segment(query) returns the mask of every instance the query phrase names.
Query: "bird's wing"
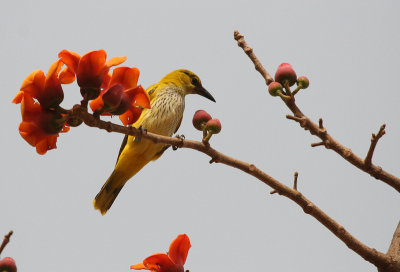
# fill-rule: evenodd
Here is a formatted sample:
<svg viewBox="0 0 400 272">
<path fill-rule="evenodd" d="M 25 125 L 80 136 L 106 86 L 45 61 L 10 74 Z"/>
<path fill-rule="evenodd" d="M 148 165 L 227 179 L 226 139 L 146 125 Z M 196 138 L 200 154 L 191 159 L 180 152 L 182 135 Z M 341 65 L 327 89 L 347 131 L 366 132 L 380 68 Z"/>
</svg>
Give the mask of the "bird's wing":
<svg viewBox="0 0 400 272">
<path fill-rule="evenodd" d="M 121 144 L 121 145 L 118 155 L 116 163 L 117 164 L 121 154 L 127 143 L 129 135 L 126 134 Z"/>
</svg>

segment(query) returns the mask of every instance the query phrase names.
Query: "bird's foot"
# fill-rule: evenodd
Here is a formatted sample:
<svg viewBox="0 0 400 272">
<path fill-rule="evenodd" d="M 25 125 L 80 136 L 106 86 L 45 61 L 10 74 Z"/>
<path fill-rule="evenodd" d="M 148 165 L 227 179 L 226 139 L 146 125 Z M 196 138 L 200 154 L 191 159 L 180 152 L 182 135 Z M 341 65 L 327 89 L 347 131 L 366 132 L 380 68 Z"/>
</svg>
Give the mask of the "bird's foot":
<svg viewBox="0 0 400 272">
<path fill-rule="evenodd" d="M 180 143 L 178 145 L 174 146 L 172 146 L 172 148 L 174 151 L 177 150 L 177 149 L 182 147 L 183 145 L 184 139 L 185 141 L 185 137 L 182 133 L 181 135 L 176 135 L 175 137 L 179 139 L 180 139 Z"/>
<path fill-rule="evenodd" d="M 143 129 L 143 128 L 141 125 L 138 129 L 139 131 L 139 135 L 135 136 L 135 138 L 134 142 L 136 143 L 140 143 L 142 138 L 142 135 L 147 133 L 147 129 Z"/>
</svg>

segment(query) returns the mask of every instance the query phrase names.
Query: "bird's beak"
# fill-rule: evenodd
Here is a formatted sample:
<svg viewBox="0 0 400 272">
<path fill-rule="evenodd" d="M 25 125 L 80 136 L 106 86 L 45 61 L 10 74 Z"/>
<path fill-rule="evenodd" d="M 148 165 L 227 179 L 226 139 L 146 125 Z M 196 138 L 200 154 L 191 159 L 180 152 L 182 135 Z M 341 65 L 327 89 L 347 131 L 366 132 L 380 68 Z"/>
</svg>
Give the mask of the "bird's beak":
<svg viewBox="0 0 400 272">
<path fill-rule="evenodd" d="M 214 98 L 206 89 L 201 86 L 196 88 L 196 93 L 214 102 L 216 102 Z"/>
</svg>

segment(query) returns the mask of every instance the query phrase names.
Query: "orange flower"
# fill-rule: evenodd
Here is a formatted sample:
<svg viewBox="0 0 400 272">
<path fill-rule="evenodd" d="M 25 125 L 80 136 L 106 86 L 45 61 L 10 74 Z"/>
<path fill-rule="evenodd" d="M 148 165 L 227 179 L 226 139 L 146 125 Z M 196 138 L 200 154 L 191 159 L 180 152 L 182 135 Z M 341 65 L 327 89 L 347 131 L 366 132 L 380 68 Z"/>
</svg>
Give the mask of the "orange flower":
<svg viewBox="0 0 400 272">
<path fill-rule="evenodd" d="M 74 52 L 63 49 L 58 55 L 63 63 L 69 68 L 62 72 L 62 76 L 72 82 L 75 78 L 76 74 L 78 84 L 81 88 L 82 97 L 86 95 L 88 99 L 95 99 L 99 94 L 103 81 L 107 81 L 109 76 L 108 72 L 111 67 L 123 63 L 126 59 L 126 57 L 115 57 L 106 61 L 107 55 L 104 50 L 91 51 L 82 56 Z"/>
<path fill-rule="evenodd" d="M 144 269 L 149 270 L 153 272 L 184 272 L 184 266 L 187 256 L 189 250 L 191 246 L 189 238 L 186 234 L 180 234 L 171 244 L 169 248 L 168 254 L 162 253 L 153 254 L 145 259 L 142 263 L 130 266 L 131 269 L 140 270 Z"/>
<path fill-rule="evenodd" d="M 59 132 L 67 132 L 70 128 L 63 124 L 56 122 L 62 118 L 61 114 L 53 110 L 43 108 L 39 103 L 36 103 L 29 93 L 25 93 L 21 98 L 20 96 L 22 121 L 19 126 L 20 135 L 31 145 L 36 147 L 37 153 L 43 155 L 49 150 L 56 148 L 56 143 Z"/>
<path fill-rule="evenodd" d="M 101 108 L 105 110 L 105 115 L 118 115 L 124 125 L 130 125 L 137 121 L 144 107 L 145 108 L 150 108 L 150 98 L 147 92 L 141 86 L 137 86 L 137 83 L 139 75 L 139 71 L 137 68 L 119 67 L 114 69 L 114 70 L 106 90 L 102 91 L 98 97 L 90 102 L 90 106 L 93 111 Z"/>
<path fill-rule="evenodd" d="M 63 101 L 64 95 L 61 83 L 67 83 L 65 78 L 59 76 L 60 69 L 63 64 L 60 60 L 58 60 L 52 64 L 46 76 L 44 74 L 42 70 L 37 70 L 31 73 L 24 81 L 19 91 L 15 97 L 12 102 L 17 104 L 21 102 L 24 96 L 24 93 L 28 93 L 32 97 L 38 100 L 42 107 L 47 109 L 56 107 Z"/>
</svg>

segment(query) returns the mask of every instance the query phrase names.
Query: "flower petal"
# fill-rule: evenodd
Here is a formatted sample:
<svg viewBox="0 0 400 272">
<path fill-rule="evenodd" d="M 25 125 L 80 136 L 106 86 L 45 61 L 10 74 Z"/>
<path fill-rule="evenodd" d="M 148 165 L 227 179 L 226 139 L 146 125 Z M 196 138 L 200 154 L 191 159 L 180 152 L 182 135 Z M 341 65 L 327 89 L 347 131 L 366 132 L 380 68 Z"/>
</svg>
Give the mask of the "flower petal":
<svg viewBox="0 0 400 272">
<path fill-rule="evenodd" d="M 133 124 L 138 120 L 142 112 L 142 109 L 135 107 L 131 107 L 131 108 L 126 111 L 126 112 L 118 116 L 121 121 L 125 126 Z"/>
<path fill-rule="evenodd" d="M 71 69 L 67 67 L 60 72 L 59 77 L 61 83 L 64 84 L 68 84 L 72 83 L 75 79 L 75 75 Z"/>
<path fill-rule="evenodd" d="M 104 76 L 103 81 L 101 86 L 101 90 L 102 88 L 103 90 L 108 88 L 109 87 L 112 75 L 110 73 L 106 73 Z"/>
<path fill-rule="evenodd" d="M 28 94 L 24 94 L 24 96 L 21 102 L 21 113 L 23 121 L 31 121 L 37 118 L 37 116 L 41 113 L 42 109 L 39 103 L 35 103 L 34 99 Z"/>
<path fill-rule="evenodd" d="M 39 128 L 33 123 L 24 121 L 20 123 L 19 128 L 19 132 L 22 138 L 32 146 L 35 146 L 38 141 L 39 140 L 40 140 L 44 137 L 40 137 L 39 133 L 38 132 Z"/>
<path fill-rule="evenodd" d="M 57 148 L 56 143 L 58 135 L 58 134 L 55 135 L 47 136 L 39 142 L 36 145 L 36 150 L 38 154 L 43 155 L 49 150 Z"/>
<path fill-rule="evenodd" d="M 179 269 L 176 269 L 176 266 L 168 256 L 167 254 L 161 253 L 157 253 L 147 257 L 144 261 L 143 259 L 143 264 L 146 268 L 147 269 L 153 271 L 166 272 L 170 272 L 179 271 Z"/>
<path fill-rule="evenodd" d="M 23 91 L 19 91 L 12 101 L 12 103 L 17 104 L 21 103 L 21 100 L 22 102 L 24 96 L 24 92 Z"/>
<path fill-rule="evenodd" d="M 124 56 L 122 57 L 114 57 L 109 59 L 105 64 L 105 65 L 108 69 L 113 66 L 116 66 L 124 62 L 127 58 Z"/>
<path fill-rule="evenodd" d="M 170 257 L 175 264 L 178 264 L 183 266 L 185 264 L 188 253 L 189 250 L 191 246 L 190 241 L 187 235 L 185 234 L 180 234 L 171 244 L 169 248 L 168 256 Z"/>
<path fill-rule="evenodd" d="M 78 69 L 78 65 L 81 58 L 81 57 L 78 53 L 71 51 L 65 50 L 64 48 L 58 55 L 59 58 L 61 58 L 61 60 L 69 69 L 72 73 L 76 74 Z"/>
<path fill-rule="evenodd" d="M 93 75 L 97 75 L 100 74 L 104 67 L 106 62 L 106 59 L 107 55 L 105 51 L 101 49 L 96 51 L 91 51 L 83 55 L 80 60 L 77 73 L 79 77 L 81 73 Z"/>
<path fill-rule="evenodd" d="M 144 265 L 143 263 L 139 263 L 141 264 L 132 265 L 131 264 L 130 269 L 140 270 L 147 269 Z"/>
<path fill-rule="evenodd" d="M 82 88 L 89 88 L 100 89 L 105 75 L 109 72 L 108 71 L 105 66 L 107 53 L 103 50 L 99 50 L 97 51 L 91 51 L 82 56 L 79 63 L 78 67 L 77 76 L 77 81 L 78 85 Z M 98 94 L 90 98 L 90 99 L 94 98 L 98 96 Z"/>
<path fill-rule="evenodd" d="M 44 90 L 46 77 L 43 72 L 43 71 L 39 70 L 35 70 L 37 71 L 32 72 L 24 81 L 21 86 L 20 91 L 26 92 L 30 94 L 33 98 L 38 98 Z"/>
<path fill-rule="evenodd" d="M 131 99 L 133 103 L 131 104 L 134 105 L 139 106 L 143 108 L 150 108 L 150 97 L 144 88 L 140 85 L 138 87 L 131 89 L 126 90 L 125 93 Z"/>
<path fill-rule="evenodd" d="M 139 69 L 135 68 L 123 67 L 118 67 L 113 70 L 113 73 L 109 85 L 112 86 L 116 84 L 120 84 L 125 88 L 123 89 L 128 89 L 137 87 L 137 83 L 139 76 L 140 72 Z"/>
</svg>

